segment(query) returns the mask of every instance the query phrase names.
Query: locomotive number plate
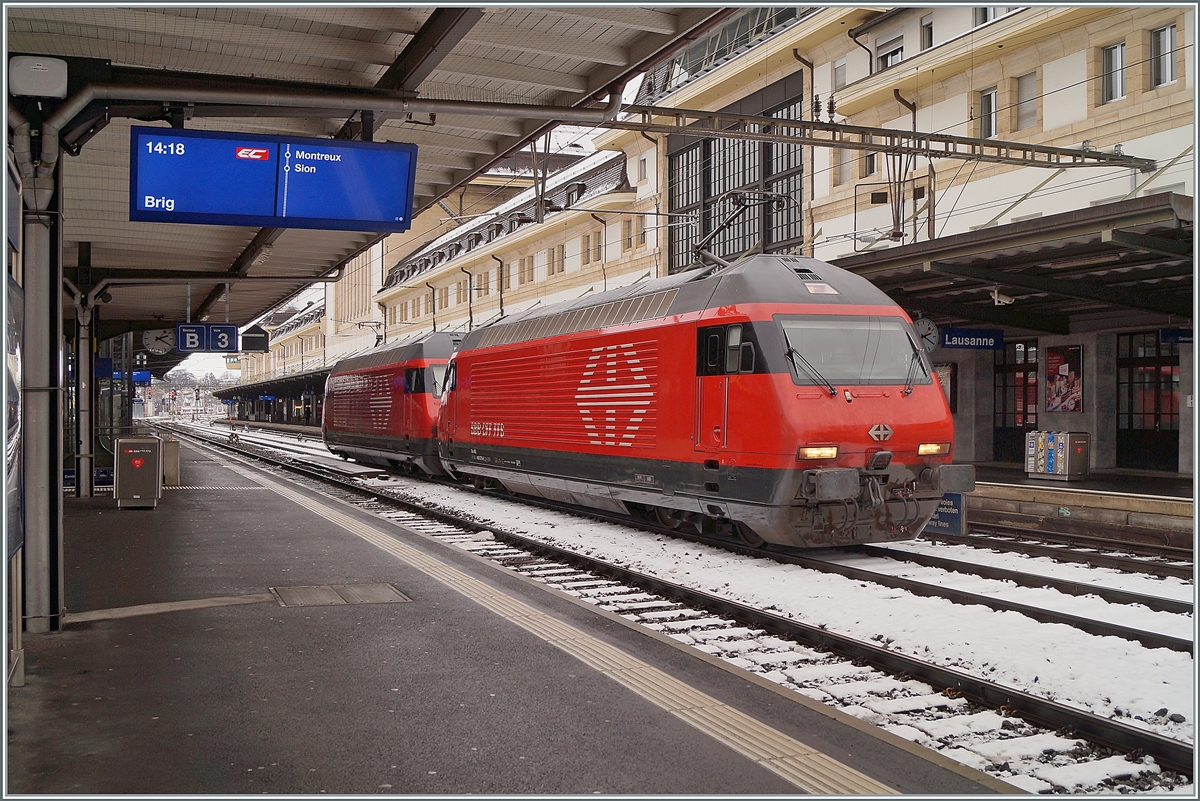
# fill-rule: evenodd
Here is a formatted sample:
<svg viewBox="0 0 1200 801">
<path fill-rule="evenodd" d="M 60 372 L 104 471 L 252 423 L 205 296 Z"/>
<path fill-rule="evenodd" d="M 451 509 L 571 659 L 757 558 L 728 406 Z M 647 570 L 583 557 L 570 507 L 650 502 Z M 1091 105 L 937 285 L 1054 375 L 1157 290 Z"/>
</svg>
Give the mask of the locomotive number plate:
<svg viewBox="0 0 1200 801">
<path fill-rule="evenodd" d="M 504 423 L 482 422 L 472 422 L 470 426 L 470 434 L 474 437 L 483 437 L 504 438 Z"/>
</svg>

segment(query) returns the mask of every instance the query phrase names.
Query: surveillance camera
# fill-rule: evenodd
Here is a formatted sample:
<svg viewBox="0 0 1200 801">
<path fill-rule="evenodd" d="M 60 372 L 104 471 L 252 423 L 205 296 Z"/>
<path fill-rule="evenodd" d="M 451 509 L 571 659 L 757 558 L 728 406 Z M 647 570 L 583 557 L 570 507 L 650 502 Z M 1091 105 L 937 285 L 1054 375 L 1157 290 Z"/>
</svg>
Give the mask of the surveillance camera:
<svg viewBox="0 0 1200 801">
<path fill-rule="evenodd" d="M 1010 305 L 1014 302 L 1014 298 L 1000 293 L 998 289 L 991 290 L 990 295 L 993 300 L 995 305 L 998 306 Z"/>
</svg>

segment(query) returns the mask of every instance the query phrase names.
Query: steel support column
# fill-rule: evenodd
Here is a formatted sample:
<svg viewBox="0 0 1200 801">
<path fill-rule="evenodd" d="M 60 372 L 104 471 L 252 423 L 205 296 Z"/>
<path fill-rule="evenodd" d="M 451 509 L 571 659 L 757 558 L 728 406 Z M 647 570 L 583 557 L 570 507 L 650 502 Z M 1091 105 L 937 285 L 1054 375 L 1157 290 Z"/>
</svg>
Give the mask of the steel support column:
<svg viewBox="0 0 1200 801">
<path fill-rule="evenodd" d="M 45 177 L 40 185 L 53 193 L 42 209 L 31 209 L 26 213 L 24 268 L 25 314 L 23 336 L 27 379 L 23 391 L 26 419 L 23 440 L 25 550 L 25 602 L 26 630 L 34 634 L 60 629 L 64 590 L 62 570 L 62 390 L 61 365 L 62 321 L 61 229 L 58 214 L 62 170 L 56 168 L 54 175 Z"/>
</svg>

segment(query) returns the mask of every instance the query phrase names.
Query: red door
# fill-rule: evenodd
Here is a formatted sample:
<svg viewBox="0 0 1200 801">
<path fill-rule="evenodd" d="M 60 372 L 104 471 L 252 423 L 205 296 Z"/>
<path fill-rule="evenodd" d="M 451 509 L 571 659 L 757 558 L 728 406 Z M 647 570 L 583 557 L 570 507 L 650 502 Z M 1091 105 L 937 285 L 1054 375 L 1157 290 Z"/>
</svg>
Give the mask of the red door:
<svg viewBox="0 0 1200 801">
<path fill-rule="evenodd" d="M 728 376 L 699 376 L 697 380 L 698 409 L 697 414 L 696 450 L 707 451 L 715 451 L 725 447 L 727 438 L 727 420 Z"/>
</svg>

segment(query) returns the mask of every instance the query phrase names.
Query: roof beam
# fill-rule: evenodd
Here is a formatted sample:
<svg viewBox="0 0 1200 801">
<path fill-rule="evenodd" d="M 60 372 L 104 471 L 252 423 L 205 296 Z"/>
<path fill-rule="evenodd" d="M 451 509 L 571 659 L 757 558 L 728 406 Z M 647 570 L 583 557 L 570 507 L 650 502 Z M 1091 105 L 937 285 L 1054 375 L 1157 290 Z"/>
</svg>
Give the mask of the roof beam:
<svg viewBox="0 0 1200 801">
<path fill-rule="evenodd" d="M 1134 168 L 1144 172 L 1153 172 L 1157 165 L 1153 160 L 1095 150 L 1083 150 L 945 134 L 904 131 L 894 129 L 815 121 L 808 121 L 649 106 L 627 106 L 618 118 L 602 123 L 599 127 L 622 130 L 764 141 L 936 158 L 951 158 L 990 163 L 1057 168 L 1104 166 Z"/>
<path fill-rule="evenodd" d="M 412 40 L 400 54 L 376 84 L 376 88 L 416 92 L 420 85 L 483 16 L 484 12 L 482 8 L 439 8 L 432 13 Z"/>
<path fill-rule="evenodd" d="M 907 311 L 918 310 L 926 314 L 935 314 L 999 325 L 1057 334 L 1070 334 L 1069 317 L 1063 314 L 1026 311 L 1005 306 L 962 304 L 937 298 L 919 297 L 903 291 L 888 294 Z"/>
<path fill-rule="evenodd" d="M 1178 316 L 1191 319 L 1192 305 L 1190 296 L 1185 299 L 1138 291 L 1133 289 L 1073 280 L 1064 280 L 962 265 L 953 265 L 943 262 L 931 261 L 924 264 L 924 271 L 966 277 L 983 283 L 1011 286 L 1073 298 L 1099 302 L 1136 309 Z"/>
<path fill-rule="evenodd" d="M 1193 243 L 1191 239 L 1183 240 L 1174 240 L 1119 230 L 1103 230 L 1101 234 L 1101 241 L 1107 243 L 1115 243 L 1129 248 L 1167 256 L 1192 258 L 1193 253 Z"/>
<path fill-rule="evenodd" d="M 258 231 L 252 240 L 233 262 L 226 274 L 231 277 L 238 277 L 245 276 L 255 261 L 260 255 L 269 252 L 268 248 L 284 233 L 284 229 L 268 227 L 264 227 Z M 198 319 L 208 312 L 211 307 L 224 296 L 225 289 L 223 285 L 219 285 L 212 290 L 192 313 L 192 319 Z"/>
<path fill-rule="evenodd" d="M 646 32 L 628 45 L 629 58 L 626 67 L 610 67 L 594 71 L 589 77 L 589 89 L 593 94 L 604 91 L 614 84 L 624 84 L 633 73 L 648 71 L 680 48 L 697 40 L 722 22 L 740 11 L 737 7 L 678 8 L 678 16 L 672 18 L 674 27 L 670 30 L 657 29 L 647 26 L 637 28 Z M 634 12 L 644 10 L 625 7 L 618 13 L 636 16 Z"/>
</svg>

